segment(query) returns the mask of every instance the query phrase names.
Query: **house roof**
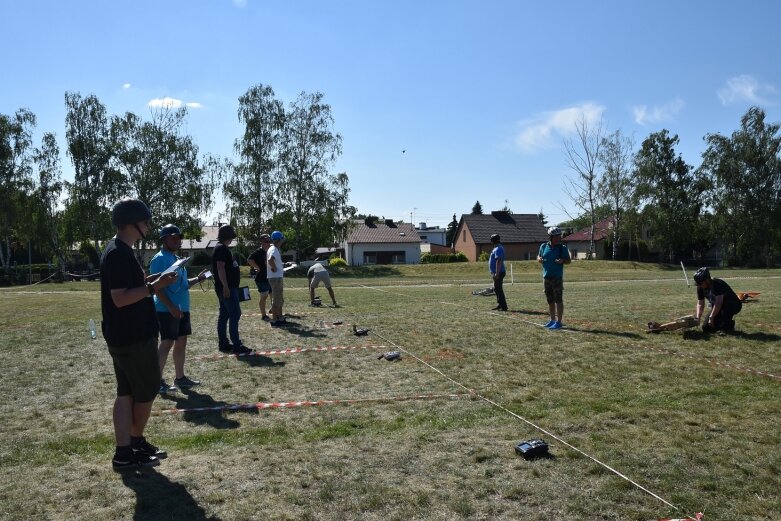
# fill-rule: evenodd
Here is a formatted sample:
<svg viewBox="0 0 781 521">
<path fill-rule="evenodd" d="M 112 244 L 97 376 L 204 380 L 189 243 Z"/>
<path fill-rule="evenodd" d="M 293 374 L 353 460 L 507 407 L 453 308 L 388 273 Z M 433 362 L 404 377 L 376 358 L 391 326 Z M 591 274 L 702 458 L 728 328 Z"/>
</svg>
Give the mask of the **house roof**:
<svg viewBox="0 0 781 521">
<path fill-rule="evenodd" d="M 199 240 L 192 239 L 188 237 L 183 237 L 181 248 L 183 250 L 200 250 L 216 246 L 216 244 L 219 226 L 202 226 L 202 232 L 203 234 Z"/>
<path fill-rule="evenodd" d="M 361 243 L 410 243 L 419 244 L 421 240 L 413 225 L 406 223 L 393 224 L 392 220 L 380 221 L 375 221 L 370 225 L 362 220 L 356 220 L 345 242 L 352 244 Z"/>
<path fill-rule="evenodd" d="M 475 244 L 490 244 L 490 235 L 499 234 L 503 244 L 513 243 L 539 243 L 548 240 L 547 230 L 537 214 L 511 214 L 507 212 L 494 212 L 486 215 L 463 214 L 461 218 L 462 223 L 459 227 L 459 233 L 465 223 L 471 232 Z"/>
<path fill-rule="evenodd" d="M 612 218 L 606 218 L 595 223 L 594 236 L 595 241 L 603 240 L 609 237 L 613 225 Z M 583 241 L 583 242 L 591 240 L 591 226 L 579 230 L 565 237 L 566 241 L 570 242 Z"/>
</svg>

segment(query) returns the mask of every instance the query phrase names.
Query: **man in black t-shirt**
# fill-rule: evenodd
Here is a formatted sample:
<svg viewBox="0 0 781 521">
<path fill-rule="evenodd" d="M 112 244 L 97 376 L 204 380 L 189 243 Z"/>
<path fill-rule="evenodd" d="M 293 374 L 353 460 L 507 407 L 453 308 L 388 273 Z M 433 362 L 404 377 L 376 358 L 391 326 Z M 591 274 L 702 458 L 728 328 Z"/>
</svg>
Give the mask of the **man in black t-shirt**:
<svg viewBox="0 0 781 521">
<path fill-rule="evenodd" d="M 243 345 L 239 333 L 239 322 L 241 315 L 239 295 L 240 272 L 239 263 L 233 258 L 229 245 L 237 236 L 233 227 L 229 225 L 222 225 L 218 231 L 218 243 L 214 250 L 212 258 L 212 271 L 214 275 L 214 288 L 217 295 L 219 306 L 219 311 L 217 323 L 218 347 L 220 351 L 236 354 L 248 354 L 254 351 Z"/>
<path fill-rule="evenodd" d="M 117 384 L 117 395 L 114 403 L 113 416 L 116 445 L 112 466 L 117 471 L 136 469 L 140 466 L 155 466 L 168 454 L 147 442 L 143 435 L 159 385 L 160 370 L 157 353 L 158 325 L 152 294 L 171 284 L 176 278 L 176 272 L 165 275 L 155 274 L 147 277 L 132 250 L 132 244 L 144 237 L 150 228 L 151 213 L 145 203 L 136 199 L 124 199 L 113 205 L 112 222 L 118 233 L 107 244 L 101 259 L 101 284 L 102 332 L 112 358 Z"/>
<path fill-rule="evenodd" d="M 248 263 L 255 271 L 255 281 L 260 294 L 259 302 L 259 306 L 262 316 L 262 320 L 267 322 L 270 321 L 269 317 L 266 312 L 266 301 L 271 291 L 271 287 L 268 281 L 267 274 L 267 263 L 266 250 L 270 245 L 270 236 L 267 234 L 262 234 L 260 237 L 261 246 L 254 251 L 248 258 Z"/>
<path fill-rule="evenodd" d="M 694 274 L 694 280 L 697 287 L 697 304 L 695 316 L 699 322 L 704 309 L 704 299 L 708 300 L 711 310 L 709 315 L 702 327 L 703 332 L 708 333 L 722 330 L 730 333 L 735 331 L 735 322 L 733 317 L 741 311 L 742 303 L 735 293 L 727 283 L 721 279 L 711 277 L 708 268 L 702 267 Z"/>
</svg>

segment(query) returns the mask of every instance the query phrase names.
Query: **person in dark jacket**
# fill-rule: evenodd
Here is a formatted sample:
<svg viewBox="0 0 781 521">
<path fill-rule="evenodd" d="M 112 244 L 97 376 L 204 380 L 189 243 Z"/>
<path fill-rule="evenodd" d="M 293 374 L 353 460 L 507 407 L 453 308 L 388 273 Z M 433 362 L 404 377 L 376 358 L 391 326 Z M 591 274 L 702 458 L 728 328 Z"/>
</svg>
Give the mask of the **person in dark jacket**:
<svg viewBox="0 0 781 521">
<path fill-rule="evenodd" d="M 712 278 L 707 267 L 701 267 L 694 275 L 694 280 L 697 287 L 697 303 L 695 316 L 699 322 L 704 310 L 704 299 L 708 300 L 711 309 L 702 327 L 703 332 L 708 333 L 719 331 L 731 333 L 735 331 L 735 322 L 733 317 L 741 311 L 742 303 L 730 286 L 723 279 Z"/>
</svg>

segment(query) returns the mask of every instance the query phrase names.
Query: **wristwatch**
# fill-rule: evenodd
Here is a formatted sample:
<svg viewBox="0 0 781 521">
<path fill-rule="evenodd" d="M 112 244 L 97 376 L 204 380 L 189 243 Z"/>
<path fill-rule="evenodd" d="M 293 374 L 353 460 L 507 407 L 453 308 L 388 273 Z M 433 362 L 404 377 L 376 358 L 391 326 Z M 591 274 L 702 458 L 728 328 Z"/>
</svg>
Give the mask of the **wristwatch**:
<svg viewBox="0 0 781 521">
<path fill-rule="evenodd" d="M 155 291 L 155 289 L 152 283 L 148 282 L 145 283 L 145 284 L 149 292 L 150 297 L 151 296 L 154 295 Z"/>
</svg>

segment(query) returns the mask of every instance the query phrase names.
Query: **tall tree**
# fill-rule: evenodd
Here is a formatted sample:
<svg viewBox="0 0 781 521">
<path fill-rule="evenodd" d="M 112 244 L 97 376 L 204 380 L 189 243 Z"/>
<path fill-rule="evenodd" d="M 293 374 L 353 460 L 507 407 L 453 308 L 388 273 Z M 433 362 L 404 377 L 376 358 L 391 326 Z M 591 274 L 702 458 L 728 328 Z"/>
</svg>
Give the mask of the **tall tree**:
<svg viewBox="0 0 781 521">
<path fill-rule="evenodd" d="M 675 152 L 675 147 L 679 142 L 678 135 L 670 136 L 666 129 L 651 135 L 643 141 L 641 148 L 635 156 L 635 163 L 637 183 L 637 194 L 641 202 L 645 203 L 643 210 L 651 224 L 654 235 L 654 243 L 664 252 L 670 262 L 674 261 L 676 253 L 681 253 L 692 247 L 692 236 L 693 228 L 699 217 L 703 201 L 703 191 L 707 188 L 702 179 L 694 174 L 691 166 L 685 163 L 681 156 Z"/>
<path fill-rule="evenodd" d="M 711 179 L 713 184 L 710 200 L 717 213 L 719 234 L 727 239 L 728 254 L 740 262 L 754 264 L 771 263 L 771 253 L 781 250 L 781 125 L 765 123 L 765 111 L 758 107 L 751 107 L 741 119 L 741 128 L 728 137 L 717 134 L 709 134 L 705 137 L 708 147 L 704 153 L 701 171 Z"/>
<path fill-rule="evenodd" d="M 199 161 L 198 148 L 191 136 L 183 133 L 187 112 L 186 108 L 174 109 L 165 108 L 153 112 L 150 121 L 143 121 L 130 111 L 121 117 L 116 116 L 111 119 L 112 147 L 114 151 L 113 167 L 120 175 L 120 186 L 124 194 L 136 196 L 146 203 L 159 224 L 174 223 L 187 232 L 199 234 L 202 224 L 198 217 L 211 209 L 220 178 L 220 173 L 215 164 L 207 160 Z"/>
<path fill-rule="evenodd" d="M 602 172 L 597 188 L 599 200 L 610 207 L 613 221 L 612 258 L 617 260 L 618 248 L 621 237 L 623 218 L 626 212 L 633 208 L 634 196 L 634 184 L 632 174 L 634 147 L 633 139 L 622 134 L 621 129 L 602 139 L 601 153 L 598 159 Z"/>
<path fill-rule="evenodd" d="M 595 211 L 597 204 L 597 187 L 598 181 L 597 166 L 603 142 L 604 129 L 601 121 L 592 125 L 587 120 L 585 114 L 581 114 L 575 124 L 576 138 L 564 140 L 565 154 L 568 166 L 575 173 L 574 177 L 568 178 L 565 184 L 564 191 L 577 207 L 591 217 L 591 232 L 587 256 L 589 260 L 595 253 L 594 238 L 596 218 Z"/>
<path fill-rule="evenodd" d="M 97 241 L 108 236 L 111 232 L 109 213 L 110 206 L 120 197 L 121 181 L 111 167 L 112 152 L 111 148 L 109 120 L 105 107 L 94 94 L 84 97 L 75 92 L 65 92 L 66 116 L 66 130 L 67 152 L 71 159 L 74 169 L 74 181 L 68 184 L 70 221 L 74 227 L 72 234 L 74 239 L 79 240 L 91 239 Z"/>
<path fill-rule="evenodd" d="M 274 198 L 277 180 L 274 175 L 278 172 L 281 138 L 285 123 L 285 112 L 282 102 L 275 98 L 273 89 L 268 85 L 259 84 L 250 88 L 239 100 L 238 119 L 244 126 L 243 136 L 235 141 L 234 148 L 240 159 L 224 186 L 224 190 L 231 203 L 231 213 L 234 220 L 248 237 L 256 238 L 265 231 L 266 223 L 275 209 Z"/>
<path fill-rule="evenodd" d="M 482 205 L 480 204 L 479 199 L 473 206 L 471 212 L 472 215 L 482 215 L 483 213 Z"/>
<path fill-rule="evenodd" d="M 29 216 L 29 198 L 33 189 L 32 168 L 32 133 L 36 123 L 36 116 L 27 109 L 19 109 L 12 117 L 0 113 L 0 191 L 3 201 L 0 205 L 0 241 L 0 263 L 7 270 L 11 263 L 13 238 L 21 238 L 29 231 L 24 224 Z"/>
<path fill-rule="evenodd" d="M 36 216 L 34 220 L 39 234 L 43 237 L 44 249 L 50 256 L 57 259 L 61 268 L 65 269 L 65 261 L 60 238 L 60 213 L 59 206 L 63 188 L 58 144 L 54 134 L 48 132 L 43 135 L 41 146 L 35 150 L 34 158 L 38 171 L 38 184 L 36 192 Z"/>
<path fill-rule="evenodd" d="M 346 174 L 333 175 L 328 171 L 341 153 L 342 136 L 333 130 L 334 123 L 330 105 L 323 102 L 323 95 L 319 93 L 310 94 L 303 92 L 290 105 L 286 113 L 280 156 L 280 168 L 274 201 L 281 213 L 289 216 L 292 235 L 291 243 L 295 250 L 297 260 L 315 250 L 318 235 L 332 235 L 334 228 L 345 224 L 335 221 L 342 216 L 355 214 L 355 209 L 347 205 L 348 186 Z M 327 227 L 318 234 L 312 229 L 313 225 Z M 325 219 L 319 218 L 324 211 L 328 212 Z"/>
<path fill-rule="evenodd" d="M 537 215 L 539 219 L 543 226 L 547 226 L 548 222 L 548 218 L 544 215 L 543 209 L 542 207 Z"/>
<path fill-rule="evenodd" d="M 454 213 L 451 221 L 448 225 L 446 229 L 446 244 L 452 247 L 454 243 L 455 237 L 456 232 L 459 224 L 455 213 Z"/>
</svg>

